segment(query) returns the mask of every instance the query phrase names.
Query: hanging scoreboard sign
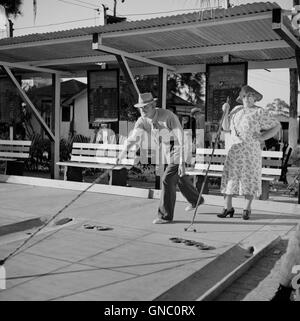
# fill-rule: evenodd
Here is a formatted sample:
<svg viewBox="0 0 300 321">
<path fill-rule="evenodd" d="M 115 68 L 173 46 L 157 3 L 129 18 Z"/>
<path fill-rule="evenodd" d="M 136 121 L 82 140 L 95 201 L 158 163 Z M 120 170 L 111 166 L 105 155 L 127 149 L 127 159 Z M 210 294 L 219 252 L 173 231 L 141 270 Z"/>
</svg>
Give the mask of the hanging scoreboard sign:
<svg viewBox="0 0 300 321">
<path fill-rule="evenodd" d="M 207 76 L 206 99 L 206 121 L 212 123 L 218 123 L 222 116 L 222 106 L 226 101 L 229 96 L 231 109 L 238 105 L 236 101 L 241 87 L 247 84 L 247 74 L 248 66 L 246 62 L 242 63 L 235 63 L 215 64 L 207 65 Z"/>
<path fill-rule="evenodd" d="M 88 71 L 88 118 L 90 124 L 104 122 L 115 122 L 119 120 L 119 70 L 97 70 L 95 71 Z"/>
</svg>

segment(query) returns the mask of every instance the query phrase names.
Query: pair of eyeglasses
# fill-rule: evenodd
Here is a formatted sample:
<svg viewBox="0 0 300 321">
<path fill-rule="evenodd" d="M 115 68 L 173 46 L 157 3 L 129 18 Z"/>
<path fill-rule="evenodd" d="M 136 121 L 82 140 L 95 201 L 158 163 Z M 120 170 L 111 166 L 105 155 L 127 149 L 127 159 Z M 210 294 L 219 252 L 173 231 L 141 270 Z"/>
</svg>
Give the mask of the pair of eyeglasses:
<svg viewBox="0 0 300 321">
<path fill-rule="evenodd" d="M 149 104 L 143 107 L 139 107 L 139 109 L 144 110 L 150 109 L 148 108 L 153 105 L 152 104 L 152 103 Z"/>
</svg>

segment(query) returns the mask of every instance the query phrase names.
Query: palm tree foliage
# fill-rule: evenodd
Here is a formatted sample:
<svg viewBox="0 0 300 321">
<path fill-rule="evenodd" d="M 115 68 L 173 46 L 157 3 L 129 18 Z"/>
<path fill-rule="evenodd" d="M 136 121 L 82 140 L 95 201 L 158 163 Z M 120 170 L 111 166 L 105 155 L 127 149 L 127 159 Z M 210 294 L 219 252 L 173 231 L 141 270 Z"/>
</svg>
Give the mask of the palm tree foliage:
<svg viewBox="0 0 300 321">
<path fill-rule="evenodd" d="M 16 16 L 21 14 L 21 12 L 20 8 L 23 2 L 23 0 L 0 0 L 0 5 L 2 5 L 6 10 L 7 17 L 8 16 L 12 15 L 12 16 L 16 17 Z"/>
</svg>

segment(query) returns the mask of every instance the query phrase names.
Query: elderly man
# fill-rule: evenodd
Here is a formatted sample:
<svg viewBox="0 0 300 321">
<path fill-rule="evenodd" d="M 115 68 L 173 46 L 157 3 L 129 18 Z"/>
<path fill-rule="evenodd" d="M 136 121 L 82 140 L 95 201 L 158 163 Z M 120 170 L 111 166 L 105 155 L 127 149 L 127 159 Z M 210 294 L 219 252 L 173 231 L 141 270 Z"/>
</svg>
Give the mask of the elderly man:
<svg viewBox="0 0 300 321">
<path fill-rule="evenodd" d="M 183 130 L 177 116 L 169 110 L 160 108 L 156 108 L 156 102 L 151 93 L 143 93 L 139 95 L 139 102 L 133 106 L 139 109 L 141 115 L 138 119 L 133 130 L 126 143 L 124 149 L 119 155 L 117 163 L 121 160 L 129 149 L 137 143 L 137 139 L 141 139 L 144 133 L 151 134 L 156 144 L 163 144 L 164 150 L 166 151 L 165 158 L 168 164 L 164 172 L 162 179 L 162 187 L 160 203 L 158 210 L 158 216 L 153 222 L 153 224 L 171 223 L 173 220 L 176 197 L 176 186 L 177 182 L 181 192 L 190 204 L 185 211 L 193 210 L 197 203 L 198 197 L 198 193 L 189 178 L 185 174 L 185 164 L 183 140 Z M 204 203 L 203 197 L 199 203 Z"/>
</svg>

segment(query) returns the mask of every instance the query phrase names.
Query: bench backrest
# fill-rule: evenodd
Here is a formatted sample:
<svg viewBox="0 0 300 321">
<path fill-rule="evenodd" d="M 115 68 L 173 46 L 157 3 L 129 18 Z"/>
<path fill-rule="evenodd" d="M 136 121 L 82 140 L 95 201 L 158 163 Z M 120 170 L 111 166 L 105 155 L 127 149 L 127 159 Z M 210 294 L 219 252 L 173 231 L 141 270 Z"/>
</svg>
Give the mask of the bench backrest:
<svg viewBox="0 0 300 321">
<path fill-rule="evenodd" d="M 275 151 L 262 151 L 262 175 L 268 175 L 281 176 L 281 170 L 283 153 Z M 208 164 L 211 157 L 212 149 L 198 148 L 196 151 L 196 158 L 195 169 L 200 170 L 204 170 L 208 168 Z M 227 150 L 223 149 L 215 149 L 210 168 L 211 171 L 222 172 L 225 160 L 227 154 Z"/>
<path fill-rule="evenodd" d="M 29 158 L 29 153 L 32 141 L 11 140 L 0 140 L 0 159 L 4 160 L 7 159 L 24 159 Z"/>
<path fill-rule="evenodd" d="M 112 164 L 110 165 L 116 164 L 116 160 L 118 155 L 123 149 L 123 145 L 117 144 L 105 144 L 83 143 L 73 143 L 71 157 L 71 161 L 76 162 L 89 163 L 108 164 Z M 136 152 L 136 148 L 134 147 L 128 151 L 126 157 L 123 158 L 121 162 L 122 165 L 129 165 L 133 166 L 137 163 Z"/>
</svg>

